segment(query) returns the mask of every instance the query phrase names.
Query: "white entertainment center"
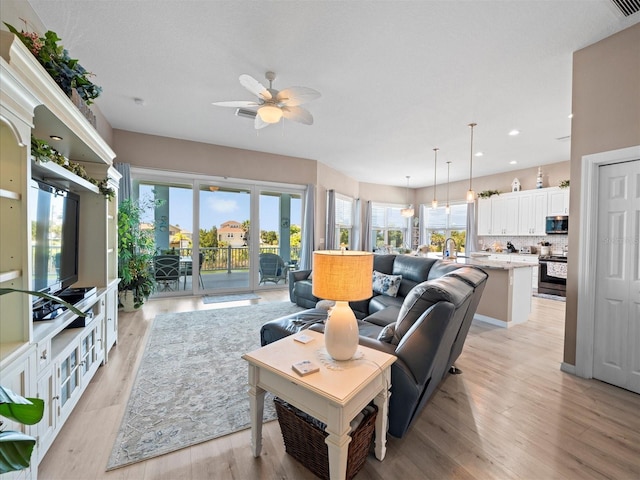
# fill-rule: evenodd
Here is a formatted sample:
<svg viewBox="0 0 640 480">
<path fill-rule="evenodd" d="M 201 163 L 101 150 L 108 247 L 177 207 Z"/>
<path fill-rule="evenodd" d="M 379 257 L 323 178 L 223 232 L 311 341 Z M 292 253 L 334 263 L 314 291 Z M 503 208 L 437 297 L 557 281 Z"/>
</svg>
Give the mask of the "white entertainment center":
<svg viewBox="0 0 640 480">
<path fill-rule="evenodd" d="M 34 321 L 31 296 L 13 292 L 0 297 L 0 384 L 25 397 L 41 397 L 45 403 L 45 414 L 41 422 L 31 427 L 6 422 L 7 429 L 22 431 L 38 439 L 29 469 L 7 474 L 3 478 L 37 479 L 37 467 L 100 365 L 107 362 L 109 351 L 117 341 L 118 331 L 117 304 L 117 193 L 120 175 L 112 166 L 115 153 L 21 42 L 13 34 L 3 31 L 0 35 L 0 216 L 0 288 L 31 290 L 33 257 L 31 242 L 30 183 L 33 178 L 58 185 L 80 196 L 78 231 L 77 287 L 94 287 L 85 298 L 75 301 L 76 307 L 90 315 L 83 319 L 68 310 L 50 320 Z M 70 160 L 83 166 L 92 178 L 101 179 L 108 178 L 109 186 L 116 191 L 116 197 L 108 200 L 95 185 L 53 162 L 37 163 L 31 157 L 31 134 L 48 142 L 51 135 L 61 136 L 63 140 L 50 144 Z"/>
</svg>

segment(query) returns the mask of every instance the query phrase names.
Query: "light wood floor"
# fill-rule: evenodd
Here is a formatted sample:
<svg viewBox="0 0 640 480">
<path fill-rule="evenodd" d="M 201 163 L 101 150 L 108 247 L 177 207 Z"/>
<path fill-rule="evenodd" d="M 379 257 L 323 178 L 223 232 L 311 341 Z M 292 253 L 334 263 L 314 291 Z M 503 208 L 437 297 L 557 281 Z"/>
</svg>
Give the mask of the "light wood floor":
<svg viewBox="0 0 640 480">
<path fill-rule="evenodd" d="M 388 438 L 387 458 L 379 463 L 372 454 L 356 479 L 553 479 L 640 479 L 640 396 L 595 380 L 586 380 L 561 372 L 564 324 L 564 302 L 533 298 L 534 311 L 527 323 L 508 329 L 481 324 L 473 325 L 457 365 L 464 374 L 449 376 L 404 439 Z M 120 311 L 119 342 L 111 352 L 108 364 L 100 369 L 39 467 L 39 479 L 223 479 L 311 479 L 316 478 L 285 453 L 277 421 L 268 423 L 263 430 L 263 453 L 255 460 L 250 453 L 249 431 L 244 431 L 153 459 L 109 472 L 104 472 L 137 368 L 150 321 L 157 313 L 218 308 L 259 302 L 288 300 L 286 292 L 261 292 L 259 301 L 206 305 L 197 297 L 150 300 L 140 311 L 131 314 Z"/>
</svg>

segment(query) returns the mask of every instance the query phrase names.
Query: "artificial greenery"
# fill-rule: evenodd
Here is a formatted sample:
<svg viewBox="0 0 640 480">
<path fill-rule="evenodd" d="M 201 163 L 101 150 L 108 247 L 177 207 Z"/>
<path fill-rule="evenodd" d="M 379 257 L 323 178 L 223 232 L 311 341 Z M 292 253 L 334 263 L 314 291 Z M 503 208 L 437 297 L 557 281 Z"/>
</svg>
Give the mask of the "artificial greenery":
<svg viewBox="0 0 640 480">
<path fill-rule="evenodd" d="M 570 180 L 563 180 L 559 183 L 559 187 L 564 189 L 565 188 L 569 188 L 570 186 Z"/>
<path fill-rule="evenodd" d="M 31 135 L 31 153 L 35 160 L 44 163 L 52 161 L 93 184 L 97 186 L 101 194 L 105 196 L 108 200 L 112 200 L 115 196 L 115 191 L 108 183 L 108 177 L 102 180 L 98 180 L 88 176 L 85 169 L 82 165 L 70 161 L 47 143 L 43 140 L 38 139 Z"/>
<path fill-rule="evenodd" d="M 34 32 L 19 31 L 11 25 L 4 22 L 8 29 L 17 36 L 30 51 L 67 96 L 71 96 L 73 88 L 77 92 L 79 97 L 88 105 L 92 104 L 95 99 L 99 97 L 102 91 L 101 87 L 97 86 L 89 79 L 93 74 L 89 72 L 79 64 L 77 59 L 72 59 L 67 50 L 57 42 L 62 41 L 54 31 L 47 31 L 43 38 Z"/>
<path fill-rule="evenodd" d="M 478 197 L 483 198 L 489 198 L 494 195 L 499 195 L 501 192 L 497 190 L 486 190 L 478 193 Z"/>
<path fill-rule="evenodd" d="M 135 309 L 141 307 L 155 288 L 155 281 L 151 266 L 155 249 L 154 228 L 141 228 L 141 220 L 143 212 L 148 207 L 156 205 L 152 200 L 140 202 L 130 199 L 125 199 L 120 204 L 118 214 L 118 275 L 121 279 L 119 286 L 119 291 L 132 291 Z"/>
</svg>

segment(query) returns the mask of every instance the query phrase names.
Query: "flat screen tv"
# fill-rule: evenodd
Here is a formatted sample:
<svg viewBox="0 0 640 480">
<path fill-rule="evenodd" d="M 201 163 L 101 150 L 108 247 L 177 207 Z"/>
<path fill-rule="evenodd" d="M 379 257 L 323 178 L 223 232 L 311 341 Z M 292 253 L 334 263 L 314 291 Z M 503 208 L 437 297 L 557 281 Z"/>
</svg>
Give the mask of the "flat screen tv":
<svg viewBox="0 0 640 480">
<path fill-rule="evenodd" d="M 78 281 L 78 249 L 79 227 L 79 211 L 80 197 L 76 194 L 65 189 L 40 181 L 32 179 L 30 193 L 31 244 L 32 252 L 32 289 L 54 295 Z M 34 302 L 39 300 L 34 296 Z"/>
</svg>

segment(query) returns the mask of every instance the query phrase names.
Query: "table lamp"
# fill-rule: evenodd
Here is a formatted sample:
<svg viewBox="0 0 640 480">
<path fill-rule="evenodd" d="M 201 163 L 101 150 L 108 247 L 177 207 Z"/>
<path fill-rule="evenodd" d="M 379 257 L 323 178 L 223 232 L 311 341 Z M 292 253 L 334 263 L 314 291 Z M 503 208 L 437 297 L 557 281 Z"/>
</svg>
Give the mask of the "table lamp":
<svg viewBox="0 0 640 480">
<path fill-rule="evenodd" d="M 348 302 L 367 299 L 372 296 L 373 254 L 368 252 L 343 250 L 339 251 L 326 251 L 313 252 L 313 295 L 319 298 L 336 301 L 336 305 L 330 312 L 325 327 L 324 337 L 327 351 L 334 360 L 350 360 L 357 350 L 359 334 L 357 320 Z"/>
</svg>

